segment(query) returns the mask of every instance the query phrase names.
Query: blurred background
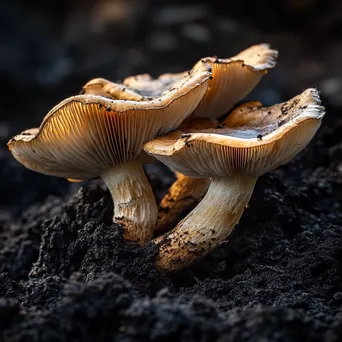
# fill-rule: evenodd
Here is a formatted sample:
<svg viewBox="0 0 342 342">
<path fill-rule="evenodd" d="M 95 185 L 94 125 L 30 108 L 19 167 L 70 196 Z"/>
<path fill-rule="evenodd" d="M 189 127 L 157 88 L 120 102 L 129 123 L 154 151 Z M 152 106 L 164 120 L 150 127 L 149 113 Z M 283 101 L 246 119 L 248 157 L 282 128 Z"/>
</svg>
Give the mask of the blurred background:
<svg viewBox="0 0 342 342">
<path fill-rule="evenodd" d="M 6 144 L 10 137 L 27 128 L 38 126 L 47 112 L 55 105 L 65 98 L 79 93 L 83 84 L 95 77 L 103 77 L 115 82 L 133 74 L 150 73 L 153 77 L 166 72 L 179 72 L 190 68 L 201 57 L 216 55 L 225 58 L 236 54 L 251 45 L 266 42 L 280 52 L 278 63 L 247 98 L 259 100 L 268 106 L 293 96 L 309 87 L 319 87 L 325 104 L 331 114 L 327 120 L 336 120 L 342 107 L 342 0 L 290 0 L 284 1 L 262 0 L 247 3 L 239 0 L 222 1 L 116 0 L 53 0 L 43 3 L 37 0 L 28 1 L 24 0 L 10 1 L 2 0 L 0 6 L 0 102 L 0 219 L 4 219 L 28 205 L 43 200 L 50 195 L 64 195 L 69 189 L 69 182 L 34 173 L 25 169 L 10 156 Z"/>
</svg>

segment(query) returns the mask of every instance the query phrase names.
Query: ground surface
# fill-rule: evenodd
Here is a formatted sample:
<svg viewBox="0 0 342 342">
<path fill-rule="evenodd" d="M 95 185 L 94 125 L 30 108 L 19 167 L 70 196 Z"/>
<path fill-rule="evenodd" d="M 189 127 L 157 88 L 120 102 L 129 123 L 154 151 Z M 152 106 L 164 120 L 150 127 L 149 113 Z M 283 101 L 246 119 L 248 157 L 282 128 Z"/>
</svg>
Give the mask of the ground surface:
<svg viewBox="0 0 342 342">
<path fill-rule="evenodd" d="M 266 0 L 247 10 L 233 0 L 229 13 L 220 7 L 187 1 L 188 7 L 180 10 L 176 2 L 167 7 L 166 2 L 122 2 L 121 6 L 99 2 L 94 8 L 77 1 L 67 2 L 62 10 L 54 1 L 45 7 L 27 7 L 24 1 L 2 6 L 0 72 L 1 79 L 0 146 L 0 341 L 328 341 L 342 341 L 342 118 L 341 23 L 338 1 L 326 1 L 324 9 L 315 1 L 290 2 L 274 10 Z M 259 179 L 248 209 L 228 241 L 197 265 L 172 277 L 161 274 L 154 267 L 155 249 L 143 249 L 122 240 L 120 227 L 111 224 L 112 204 L 108 193 L 100 182 L 78 185 L 30 172 L 14 161 L 5 145 L 10 136 L 25 128 L 38 125 L 46 112 L 63 98 L 76 93 L 89 78 L 100 76 L 115 80 L 139 72 L 159 73 L 183 70 L 204 55 L 229 56 L 252 44 L 267 41 L 280 50 L 278 66 L 263 81 L 250 97 L 271 104 L 291 97 L 308 87 L 319 86 L 328 113 L 318 134 L 309 146 L 289 164 Z M 172 182 L 172 174 L 160 164 L 147 170 L 158 199 Z"/>
</svg>

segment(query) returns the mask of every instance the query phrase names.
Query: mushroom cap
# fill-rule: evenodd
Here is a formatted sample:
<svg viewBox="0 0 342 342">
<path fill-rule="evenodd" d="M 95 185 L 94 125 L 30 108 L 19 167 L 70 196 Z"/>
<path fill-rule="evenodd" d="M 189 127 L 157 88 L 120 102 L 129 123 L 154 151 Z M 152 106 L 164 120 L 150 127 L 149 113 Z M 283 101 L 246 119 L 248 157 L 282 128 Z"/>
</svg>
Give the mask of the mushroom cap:
<svg viewBox="0 0 342 342">
<path fill-rule="evenodd" d="M 133 89 L 130 89 L 122 84 L 112 82 L 106 79 L 102 78 L 96 78 L 91 80 L 85 85 L 84 85 L 82 89 L 81 94 L 92 94 L 99 95 L 113 99 L 120 100 L 126 100 L 139 101 L 143 100 L 143 96 Z"/>
<path fill-rule="evenodd" d="M 171 88 L 177 86 L 177 84 L 187 77 L 188 72 L 183 72 L 181 73 L 174 73 L 176 74 L 167 73 L 160 75 L 157 79 L 153 79 L 149 74 L 144 74 L 133 76 L 127 77 L 123 82 L 124 85 L 129 87 L 146 97 L 154 97 L 163 95 L 167 91 Z M 198 70 L 197 63 L 192 70 Z"/>
<path fill-rule="evenodd" d="M 272 50 L 268 44 L 261 44 L 252 46 L 233 57 L 227 59 L 223 59 L 211 57 L 201 59 L 211 64 L 212 70 L 212 78 L 208 83 L 207 91 L 192 115 L 194 117 L 203 117 L 218 118 L 228 112 L 235 104 L 241 100 L 258 84 L 261 79 L 271 68 L 275 67 L 278 56 L 278 51 Z"/>
<path fill-rule="evenodd" d="M 151 100 L 162 96 L 176 88 L 189 77 L 189 72 L 183 72 L 175 74 L 168 73 L 160 75 L 157 79 L 152 78 L 149 74 L 142 74 L 128 77 L 121 83 L 115 83 L 103 78 L 98 78 L 90 80 L 83 88 L 82 93 L 85 94 L 95 94 L 109 97 L 114 99 L 131 100 L 143 101 L 144 100 Z M 197 63 L 190 72 L 192 75 L 196 72 L 202 73 L 202 65 Z"/>
<path fill-rule="evenodd" d="M 164 95 L 155 99 L 143 101 L 115 100 L 102 96 L 90 94 L 79 95 L 66 99 L 56 106 L 47 114 L 39 128 L 28 130 L 12 138 L 8 143 L 9 148 L 15 158 L 29 169 L 50 175 L 74 179 L 84 179 L 98 177 L 105 170 L 136 159 L 141 151 L 143 144 L 160 134 L 164 134 L 178 127 L 181 123 L 195 108 L 205 92 L 210 74 L 210 67 L 204 61 L 175 87 Z"/>
<path fill-rule="evenodd" d="M 175 131 L 148 142 L 144 145 L 144 150 L 171 168 L 188 176 L 198 178 L 220 176 L 246 175 L 256 177 L 268 172 L 289 161 L 308 144 L 320 126 L 324 111 L 317 90 L 313 89 L 308 89 L 301 94 L 286 102 L 264 109 L 259 102 L 246 103 L 231 112 L 220 127 L 204 129 L 188 129 L 186 134 L 182 131 Z"/>
</svg>

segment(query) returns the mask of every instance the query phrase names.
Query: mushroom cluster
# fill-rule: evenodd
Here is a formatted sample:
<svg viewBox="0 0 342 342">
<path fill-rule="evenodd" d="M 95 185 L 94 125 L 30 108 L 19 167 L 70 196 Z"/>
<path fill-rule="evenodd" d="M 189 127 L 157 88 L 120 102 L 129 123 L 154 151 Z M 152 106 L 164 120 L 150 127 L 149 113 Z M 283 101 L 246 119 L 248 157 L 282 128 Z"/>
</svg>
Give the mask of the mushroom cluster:
<svg viewBox="0 0 342 342">
<path fill-rule="evenodd" d="M 269 107 L 264 107 L 258 102 L 248 102 L 234 109 L 222 120 L 218 120 L 255 87 L 267 71 L 275 66 L 278 53 L 266 44 L 252 46 L 229 60 L 210 57 L 199 60 L 190 71 L 176 74 L 164 74 L 155 79 L 146 74 L 128 77 L 121 83 L 114 83 L 102 78 L 93 79 L 83 86 L 82 94 L 68 98 L 57 105 L 47 114 L 39 128 L 29 129 L 14 137 L 8 142 L 8 146 L 15 159 L 30 169 L 44 174 L 66 178 L 72 181 L 101 178 L 107 186 L 113 198 L 114 208 L 113 220 L 124 227 L 124 238 L 143 244 L 149 243 L 158 246 L 157 267 L 165 271 L 176 271 L 189 266 L 212 250 L 228 236 L 237 224 L 251 196 L 258 177 L 289 161 L 309 143 L 319 127 L 324 113 L 317 90 L 309 89 L 289 101 Z M 143 165 L 159 160 L 175 172 L 177 179 L 159 205 L 158 209 L 151 187 L 144 173 Z M 188 208 L 200 202 L 185 218 L 180 221 L 182 212 Z"/>
</svg>

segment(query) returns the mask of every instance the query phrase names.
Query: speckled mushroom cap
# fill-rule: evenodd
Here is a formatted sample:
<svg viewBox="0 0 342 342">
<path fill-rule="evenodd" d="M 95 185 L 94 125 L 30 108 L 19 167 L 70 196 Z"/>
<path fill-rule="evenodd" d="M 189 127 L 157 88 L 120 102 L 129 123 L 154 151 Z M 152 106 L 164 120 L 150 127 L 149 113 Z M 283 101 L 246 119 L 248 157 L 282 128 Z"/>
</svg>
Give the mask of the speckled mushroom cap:
<svg viewBox="0 0 342 342">
<path fill-rule="evenodd" d="M 204 58 L 195 65 L 192 71 L 197 70 L 202 61 L 209 63 L 212 69 L 212 76 L 208 83 L 207 90 L 199 104 L 191 116 L 196 117 L 204 117 L 217 118 L 228 112 L 233 106 L 250 92 L 267 72 L 276 65 L 278 55 L 278 51 L 271 49 L 268 44 L 261 44 L 252 46 L 233 57 L 225 59 L 221 59 L 216 57 L 208 57 Z M 140 100 L 149 99 L 161 96 L 179 84 L 183 79 L 188 77 L 188 72 L 174 74 L 168 73 L 161 75 L 156 79 L 147 74 L 127 77 L 121 84 L 111 82 L 105 79 L 94 79 L 87 83 L 83 88 L 83 93 L 93 93 L 117 99 Z"/>
<path fill-rule="evenodd" d="M 28 168 L 45 174 L 67 178 L 82 179 L 97 177 L 105 168 L 114 167 L 123 163 L 136 159 L 141 151 L 143 144 L 160 134 L 164 134 L 178 127 L 183 120 L 194 110 L 206 90 L 208 80 L 211 74 L 209 63 L 201 62 L 185 78 L 162 96 L 149 100 L 140 101 L 116 100 L 106 97 L 90 94 L 79 95 L 66 99 L 56 106 L 47 114 L 39 128 L 28 130 L 12 138 L 8 143 L 9 148 L 15 158 Z"/>
<path fill-rule="evenodd" d="M 134 89 L 141 94 L 146 97 L 154 97 L 159 96 L 163 94 L 171 88 L 175 86 L 185 78 L 187 77 L 188 72 L 184 72 L 180 73 L 174 73 L 176 74 L 167 73 L 160 75 L 157 79 L 153 79 L 149 74 L 145 74 L 134 76 L 127 77 L 123 82 L 124 85 Z M 199 65 L 196 64 L 192 70 L 197 70 Z"/>
<path fill-rule="evenodd" d="M 317 90 L 310 88 L 287 102 L 263 109 L 258 102 L 247 103 L 239 107 L 229 114 L 221 127 L 196 130 L 188 130 L 188 132 L 176 131 L 152 140 L 144 145 L 144 150 L 171 168 L 188 176 L 196 178 L 220 176 L 245 175 L 257 177 L 289 161 L 306 146 L 319 128 L 324 112 L 324 107 L 320 106 L 320 100 Z"/>
</svg>

